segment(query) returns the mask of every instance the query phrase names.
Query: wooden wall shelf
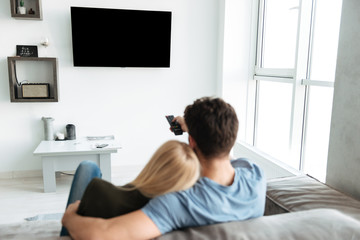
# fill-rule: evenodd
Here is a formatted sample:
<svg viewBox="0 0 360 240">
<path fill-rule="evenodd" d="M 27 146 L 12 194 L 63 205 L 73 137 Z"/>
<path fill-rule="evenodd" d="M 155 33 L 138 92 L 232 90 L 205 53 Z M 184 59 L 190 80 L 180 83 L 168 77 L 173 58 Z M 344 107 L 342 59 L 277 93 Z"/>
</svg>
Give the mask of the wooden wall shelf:
<svg viewBox="0 0 360 240">
<path fill-rule="evenodd" d="M 58 102 L 58 87 L 57 80 L 58 76 L 57 69 L 57 58 L 41 57 L 15 57 L 8 57 L 9 86 L 10 88 L 10 98 L 11 102 Z M 23 98 L 21 91 L 20 83 L 25 81 L 25 79 L 18 79 L 19 73 L 20 72 L 22 76 L 31 75 L 34 80 L 26 80 L 27 83 L 44 83 L 49 84 L 49 98 Z M 18 68 L 20 64 L 21 69 Z"/>
<path fill-rule="evenodd" d="M 26 7 L 26 14 L 20 14 L 20 12 L 18 12 L 18 8 L 20 5 L 20 0 L 10 0 L 11 14 L 11 16 L 17 19 L 32 20 L 42 20 L 42 13 L 41 4 L 41 0 L 23 0 L 24 2 L 24 7 Z M 34 12 L 34 14 L 30 14 L 29 11 L 31 8 Z"/>
</svg>

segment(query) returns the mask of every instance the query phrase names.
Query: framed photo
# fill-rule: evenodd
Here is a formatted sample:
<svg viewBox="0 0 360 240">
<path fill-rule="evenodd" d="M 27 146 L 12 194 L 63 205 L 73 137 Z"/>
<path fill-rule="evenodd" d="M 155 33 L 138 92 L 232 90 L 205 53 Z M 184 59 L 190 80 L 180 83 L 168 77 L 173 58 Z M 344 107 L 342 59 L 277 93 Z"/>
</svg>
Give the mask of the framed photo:
<svg viewBox="0 0 360 240">
<path fill-rule="evenodd" d="M 37 46 L 27 45 L 17 45 L 16 48 L 16 55 L 22 57 L 38 57 L 38 51 Z"/>
</svg>

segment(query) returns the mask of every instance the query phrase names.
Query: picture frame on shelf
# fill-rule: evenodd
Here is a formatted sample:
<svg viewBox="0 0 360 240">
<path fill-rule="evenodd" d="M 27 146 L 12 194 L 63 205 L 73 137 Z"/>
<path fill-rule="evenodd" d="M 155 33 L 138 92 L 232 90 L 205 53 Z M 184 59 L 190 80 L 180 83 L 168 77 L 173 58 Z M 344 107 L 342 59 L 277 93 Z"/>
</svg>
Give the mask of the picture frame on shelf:
<svg viewBox="0 0 360 240">
<path fill-rule="evenodd" d="M 33 45 L 16 45 L 16 56 L 25 57 L 38 57 L 38 50 L 37 46 Z"/>
</svg>

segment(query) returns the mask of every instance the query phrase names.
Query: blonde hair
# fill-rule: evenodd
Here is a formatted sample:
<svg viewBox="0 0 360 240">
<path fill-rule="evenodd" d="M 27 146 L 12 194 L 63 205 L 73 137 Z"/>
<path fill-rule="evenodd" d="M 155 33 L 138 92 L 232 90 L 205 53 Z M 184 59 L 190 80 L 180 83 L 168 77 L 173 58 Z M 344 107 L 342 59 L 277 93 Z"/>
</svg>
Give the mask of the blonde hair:
<svg viewBox="0 0 360 240">
<path fill-rule="evenodd" d="M 132 189 L 137 189 L 144 195 L 148 197 L 155 197 L 166 193 L 183 190 L 192 187 L 198 179 L 200 175 L 200 163 L 195 153 L 188 144 L 175 140 L 171 140 L 166 142 L 161 146 L 157 150 L 138 176 L 130 183 L 134 188 Z"/>
</svg>

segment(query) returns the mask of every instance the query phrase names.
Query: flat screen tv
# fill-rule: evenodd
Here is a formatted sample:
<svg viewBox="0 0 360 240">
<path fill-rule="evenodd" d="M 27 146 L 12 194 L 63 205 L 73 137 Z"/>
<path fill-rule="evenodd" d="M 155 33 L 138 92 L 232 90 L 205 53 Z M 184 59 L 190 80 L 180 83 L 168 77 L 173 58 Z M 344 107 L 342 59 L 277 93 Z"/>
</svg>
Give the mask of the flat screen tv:
<svg viewBox="0 0 360 240">
<path fill-rule="evenodd" d="M 73 50 L 73 58 L 74 66 L 85 67 L 142 67 L 165 68 L 170 67 L 171 37 L 171 27 L 172 13 L 168 11 L 127 10 L 123 9 L 90 8 L 89 7 L 71 7 L 72 44 Z"/>
</svg>

